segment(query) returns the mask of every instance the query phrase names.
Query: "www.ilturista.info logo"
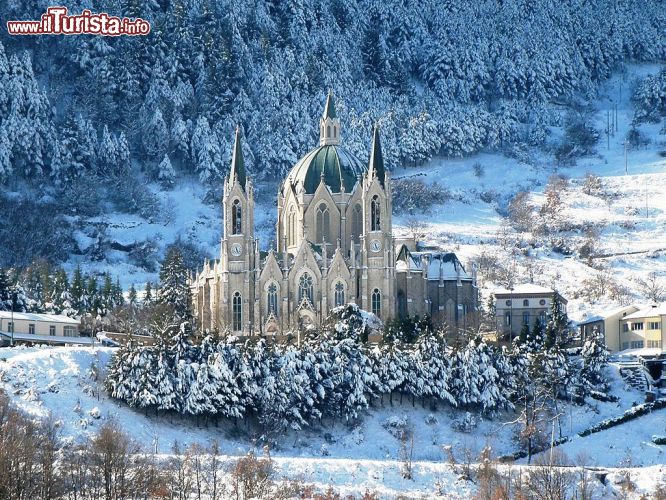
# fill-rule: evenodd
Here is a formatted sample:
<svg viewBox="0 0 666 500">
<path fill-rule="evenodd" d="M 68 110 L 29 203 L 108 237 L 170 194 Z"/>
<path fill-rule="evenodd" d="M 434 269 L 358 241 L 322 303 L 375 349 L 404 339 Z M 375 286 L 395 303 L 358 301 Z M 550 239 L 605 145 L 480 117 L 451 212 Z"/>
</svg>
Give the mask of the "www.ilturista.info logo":
<svg viewBox="0 0 666 500">
<path fill-rule="evenodd" d="M 67 7 L 56 6 L 48 8 L 39 21 L 30 20 L 26 21 L 7 21 L 7 30 L 10 35 L 31 35 L 60 34 L 71 35 L 84 34 L 112 36 L 130 35 L 128 36 L 147 35 L 151 30 L 150 23 L 140 18 L 122 18 L 103 13 L 93 13 L 89 10 L 84 10 L 78 15 L 68 15 Z"/>
</svg>

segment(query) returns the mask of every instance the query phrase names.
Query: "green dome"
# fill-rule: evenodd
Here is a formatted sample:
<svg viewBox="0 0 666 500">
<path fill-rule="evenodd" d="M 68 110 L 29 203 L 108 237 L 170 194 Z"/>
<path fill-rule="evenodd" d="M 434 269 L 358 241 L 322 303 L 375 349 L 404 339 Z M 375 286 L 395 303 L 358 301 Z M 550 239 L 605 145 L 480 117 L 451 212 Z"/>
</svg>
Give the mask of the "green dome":
<svg viewBox="0 0 666 500">
<path fill-rule="evenodd" d="M 286 181 L 295 186 L 302 183 L 306 194 L 313 194 L 321 181 L 323 171 L 324 182 L 333 193 L 340 193 L 343 185 L 345 192 L 351 192 L 356 184 L 360 175 L 367 170 L 366 164 L 338 145 L 325 145 L 312 150 L 296 163 L 288 175 Z"/>
</svg>

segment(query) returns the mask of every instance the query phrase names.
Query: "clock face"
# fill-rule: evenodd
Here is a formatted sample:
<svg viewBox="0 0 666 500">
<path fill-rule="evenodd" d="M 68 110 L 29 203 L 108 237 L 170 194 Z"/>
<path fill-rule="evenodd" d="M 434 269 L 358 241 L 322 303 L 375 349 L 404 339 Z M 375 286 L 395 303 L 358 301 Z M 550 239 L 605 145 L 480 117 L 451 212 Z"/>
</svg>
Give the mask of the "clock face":
<svg viewBox="0 0 666 500">
<path fill-rule="evenodd" d="M 382 246 L 380 240 L 375 239 L 370 242 L 370 248 L 372 252 L 378 252 L 381 250 Z"/>
<path fill-rule="evenodd" d="M 231 247 L 231 254 L 236 257 L 241 255 L 242 253 L 242 245 L 238 243 L 234 243 Z"/>
</svg>

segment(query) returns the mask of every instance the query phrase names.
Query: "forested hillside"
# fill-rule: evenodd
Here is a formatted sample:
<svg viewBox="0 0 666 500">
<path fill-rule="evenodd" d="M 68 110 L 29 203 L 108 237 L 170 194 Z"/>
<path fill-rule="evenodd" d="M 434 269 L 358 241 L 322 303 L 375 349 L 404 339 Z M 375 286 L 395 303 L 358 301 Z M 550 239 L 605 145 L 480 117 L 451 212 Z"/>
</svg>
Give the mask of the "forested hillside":
<svg viewBox="0 0 666 500">
<path fill-rule="evenodd" d="M 169 187 L 192 175 L 212 191 L 209 201 L 216 200 L 216 187 L 228 167 L 232 134 L 236 122 L 242 125 L 247 166 L 258 179 L 279 179 L 316 140 L 317 121 L 328 88 L 336 94 L 346 145 L 360 156 L 366 158 L 372 121 L 380 121 L 388 164 L 419 165 L 436 155 L 451 157 L 470 155 L 481 150 L 500 150 L 512 156 L 533 148 L 556 151 L 549 139 L 550 126 L 562 126 L 562 113 L 554 111 L 553 105 L 579 105 L 594 97 L 599 84 L 625 61 L 663 61 L 666 57 L 666 12 L 660 2 L 587 0 L 553 1 L 331 0 L 219 2 L 190 0 L 68 2 L 71 13 L 85 8 L 149 20 L 153 31 L 146 37 L 56 36 L 12 37 L 2 30 L 0 37 L 0 208 L 6 216 L 0 223 L 0 265 L 24 265 L 36 257 L 61 262 L 72 253 L 95 253 L 95 248 L 82 249 L 73 236 L 74 217 L 87 217 L 115 211 L 155 217 L 163 207 L 143 179 Z M 39 19 L 49 2 L 1 2 L 0 19 Z"/>
</svg>

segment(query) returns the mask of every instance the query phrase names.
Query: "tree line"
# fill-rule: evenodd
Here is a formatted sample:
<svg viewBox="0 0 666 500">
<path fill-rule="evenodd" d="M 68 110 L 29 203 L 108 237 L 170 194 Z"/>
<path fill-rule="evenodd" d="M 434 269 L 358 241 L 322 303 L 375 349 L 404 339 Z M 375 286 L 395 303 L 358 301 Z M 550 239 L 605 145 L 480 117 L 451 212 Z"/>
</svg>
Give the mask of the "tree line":
<svg viewBox="0 0 666 500">
<path fill-rule="evenodd" d="M 194 343 L 190 323 L 173 318 L 152 325 L 156 343 L 152 346 L 125 345 L 113 356 L 106 380 L 109 395 L 146 412 L 176 413 L 194 418 L 215 421 L 219 419 L 242 420 L 261 429 L 266 439 L 276 439 L 285 432 L 333 421 L 353 423 L 361 419 L 368 408 L 376 405 L 402 403 L 420 404 L 434 408 L 451 406 L 490 416 L 506 411 L 515 413 L 526 430 L 536 435 L 525 436 L 526 446 L 535 447 L 547 419 L 555 414 L 558 401 L 567 400 L 581 403 L 592 394 L 607 391 L 603 375 L 606 355 L 602 337 L 596 335 L 587 340 L 581 354 L 572 355 L 565 347 L 566 318 L 554 310 L 547 324 L 519 337 L 508 347 L 496 347 L 477 335 L 458 345 L 448 345 L 442 334 L 428 327 L 426 321 L 401 322 L 412 329 L 387 327 L 382 341 L 376 345 L 365 343 L 369 330 L 367 314 L 351 304 L 335 309 L 318 332 L 305 335 L 300 344 L 267 343 L 263 338 L 241 341 L 233 336 L 218 340 L 207 334 L 200 343 Z"/>
</svg>

